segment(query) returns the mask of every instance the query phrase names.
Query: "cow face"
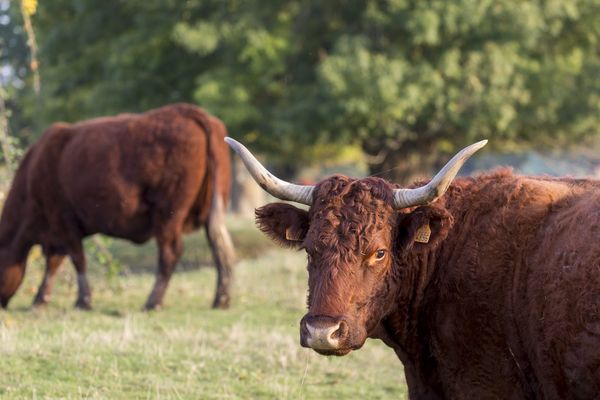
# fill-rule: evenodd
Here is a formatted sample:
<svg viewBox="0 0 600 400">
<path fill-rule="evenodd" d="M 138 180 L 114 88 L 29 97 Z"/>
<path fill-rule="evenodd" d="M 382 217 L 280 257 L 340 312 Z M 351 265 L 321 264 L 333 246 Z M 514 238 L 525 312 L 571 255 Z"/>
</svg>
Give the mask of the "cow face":
<svg viewBox="0 0 600 400">
<path fill-rule="evenodd" d="M 378 177 L 356 180 L 341 176 L 334 176 L 316 186 L 315 199 L 309 211 L 302 210 L 287 204 L 278 203 L 270 204 L 257 210 L 257 222 L 261 230 L 280 244 L 305 250 L 308 258 L 308 312 L 300 322 L 301 346 L 312 348 L 323 355 L 343 355 L 362 346 L 369 335 L 373 333 L 379 322 L 394 304 L 394 295 L 397 291 L 402 273 L 400 260 L 409 252 L 415 250 L 413 244 L 418 224 L 433 225 L 433 239 L 438 242 L 442 224 L 439 215 L 425 215 L 425 209 L 421 208 L 412 213 L 397 212 L 393 206 L 393 187 Z"/>
<path fill-rule="evenodd" d="M 277 198 L 311 206 L 308 212 L 286 204 L 270 204 L 256 211 L 258 227 L 282 245 L 305 249 L 308 255 L 309 287 L 308 306 L 309 310 L 301 322 L 301 344 L 326 355 L 343 355 L 362 346 L 367 337 L 375 331 L 380 320 L 394 307 L 403 276 L 412 274 L 402 267 L 412 251 L 429 251 L 444 238 L 451 220 L 446 211 L 433 205 L 445 192 L 465 161 L 486 144 L 485 140 L 473 144 L 461 150 L 425 185 L 413 188 L 395 188 L 378 177 L 358 180 L 337 176 L 325 180 L 316 186 L 295 184 L 281 180 L 272 174 L 240 143 L 230 138 L 224 140 L 238 153 L 251 175 L 262 188 Z"/>
</svg>

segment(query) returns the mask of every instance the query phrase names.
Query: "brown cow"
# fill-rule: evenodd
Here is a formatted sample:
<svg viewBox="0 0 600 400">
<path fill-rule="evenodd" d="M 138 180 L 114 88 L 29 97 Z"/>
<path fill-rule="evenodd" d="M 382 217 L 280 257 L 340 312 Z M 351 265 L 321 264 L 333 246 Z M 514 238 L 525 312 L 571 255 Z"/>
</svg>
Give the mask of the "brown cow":
<svg viewBox="0 0 600 400">
<path fill-rule="evenodd" d="M 600 247 L 594 240 L 600 233 L 600 181 L 513 176 L 511 170 L 501 170 L 474 178 L 459 178 L 449 185 L 464 160 L 484 143 L 470 146 L 454 158 L 429 184 L 411 189 L 400 189 L 379 178 L 353 179 L 343 176 L 333 176 L 313 186 L 291 185 L 272 176 L 238 143 L 227 139 L 264 189 L 280 198 L 310 205 L 307 211 L 282 203 L 269 204 L 255 211 L 259 228 L 281 245 L 307 250 L 308 256 L 309 293 L 308 312 L 300 322 L 301 344 L 325 355 L 343 355 L 360 348 L 368 337 L 380 339 L 393 348 L 403 364 L 411 399 L 591 399 L 600 396 Z"/>
<path fill-rule="evenodd" d="M 222 142 L 227 130 L 221 121 L 193 105 L 177 104 L 138 114 L 129 114 L 94 119 L 74 124 L 58 123 L 51 126 L 27 152 L 17 171 L 0 219 L 0 303 L 5 308 L 24 277 L 27 255 L 33 244 L 40 244 L 46 259 L 46 271 L 33 305 L 46 304 L 51 291 L 55 273 L 65 256 L 69 255 L 77 271 L 79 289 L 76 307 L 90 309 L 90 290 L 86 276 L 86 264 L 82 243 L 84 237 L 98 233 L 142 243 L 155 236 L 159 250 L 159 267 L 155 285 L 145 305 L 147 310 L 161 306 L 163 297 L 174 268 L 183 251 L 182 234 L 204 225 L 218 271 L 218 282 L 213 307 L 227 307 L 234 254 L 223 216 L 229 193 L 230 179 L 229 148 Z"/>
</svg>

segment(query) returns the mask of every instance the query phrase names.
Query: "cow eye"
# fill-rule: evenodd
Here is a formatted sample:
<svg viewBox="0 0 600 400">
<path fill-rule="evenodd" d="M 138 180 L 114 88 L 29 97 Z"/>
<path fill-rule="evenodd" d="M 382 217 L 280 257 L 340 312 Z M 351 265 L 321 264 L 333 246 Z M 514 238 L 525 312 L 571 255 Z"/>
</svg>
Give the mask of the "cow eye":
<svg viewBox="0 0 600 400">
<path fill-rule="evenodd" d="M 386 253 L 386 251 L 382 249 L 378 249 L 380 250 L 377 250 L 375 256 L 376 254 L 376 260 L 381 260 L 385 257 Z"/>
</svg>

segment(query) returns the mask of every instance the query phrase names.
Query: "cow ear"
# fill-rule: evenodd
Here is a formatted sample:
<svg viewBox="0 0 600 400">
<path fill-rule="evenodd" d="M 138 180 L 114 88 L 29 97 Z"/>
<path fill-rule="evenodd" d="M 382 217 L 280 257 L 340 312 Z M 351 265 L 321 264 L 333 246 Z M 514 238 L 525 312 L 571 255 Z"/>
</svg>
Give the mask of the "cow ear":
<svg viewBox="0 0 600 400">
<path fill-rule="evenodd" d="M 297 248 L 301 247 L 308 231 L 309 227 L 309 221 L 308 212 L 286 203 L 271 203 L 255 210 L 256 223 L 260 230 L 277 243 L 283 246 Z"/>
<path fill-rule="evenodd" d="M 419 207 L 410 212 L 402 213 L 398 216 L 398 221 L 396 235 L 396 243 L 400 252 L 415 251 L 420 252 L 434 249 L 446 238 L 453 223 L 453 217 L 444 207 L 432 205 Z"/>
</svg>

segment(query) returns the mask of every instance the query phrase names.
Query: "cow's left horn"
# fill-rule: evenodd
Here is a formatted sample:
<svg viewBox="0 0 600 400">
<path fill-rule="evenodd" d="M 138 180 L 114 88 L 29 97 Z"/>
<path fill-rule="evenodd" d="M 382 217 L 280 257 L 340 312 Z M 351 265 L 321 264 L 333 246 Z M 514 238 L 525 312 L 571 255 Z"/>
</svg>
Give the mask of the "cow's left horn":
<svg viewBox="0 0 600 400">
<path fill-rule="evenodd" d="M 281 180 L 269 172 L 252 154 L 244 145 L 229 137 L 225 137 L 225 140 L 232 149 L 240 156 L 246 167 L 256 182 L 266 191 L 272 195 L 282 200 L 291 201 L 311 206 L 313 199 L 314 186 L 310 185 L 297 185 Z"/>
<path fill-rule="evenodd" d="M 394 208 L 399 209 L 428 204 L 436 200 L 444 194 L 462 166 L 473 154 L 487 144 L 487 140 L 482 140 L 465 148 L 458 153 L 443 167 L 427 185 L 413 189 L 394 189 Z"/>
</svg>

